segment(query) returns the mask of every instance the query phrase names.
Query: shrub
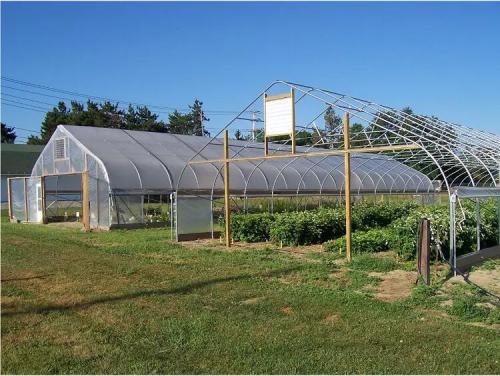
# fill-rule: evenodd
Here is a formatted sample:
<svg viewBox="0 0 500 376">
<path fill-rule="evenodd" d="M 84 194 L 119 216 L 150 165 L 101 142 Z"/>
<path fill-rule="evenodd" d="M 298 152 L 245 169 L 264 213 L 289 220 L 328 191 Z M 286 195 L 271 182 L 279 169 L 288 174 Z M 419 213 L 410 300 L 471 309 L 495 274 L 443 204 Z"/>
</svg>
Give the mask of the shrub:
<svg viewBox="0 0 500 376">
<path fill-rule="evenodd" d="M 273 215 L 266 213 L 260 214 L 239 214 L 231 216 L 232 235 L 235 240 L 240 241 L 255 242 L 270 240 L 270 227 L 273 220 Z"/>
<path fill-rule="evenodd" d="M 415 203 L 410 201 L 404 201 L 402 202 L 391 202 L 379 203 L 361 202 L 354 205 L 352 211 L 352 224 L 353 230 L 367 230 L 378 227 L 385 227 L 395 220 L 401 218 L 408 216 L 411 212 L 416 210 L 419 206 Z"/>
<path fill-rule="evenodd" d="M 345 217 L 344 212 L 340 209 L 321 209 L 316 211 L 312 211 L 276 214 L 274 222 L 271 225 L 270 232 L 271 238 L 274 242 L 289 245 L 299 245 L 318 244 L 335 237 L 339 236 L 345 232 Z"/>
<path fill-rule="evenodd" d="M 352 252 L 355 253 L 378 252 L 389 250 L 390 243 L 393 239 L 393 235 L 391 229 L 386 228 L 384 229 L 373 229 L 365 231 L 355 231 L 352 235 Z M 324 243 L 324 247 L 325 251 L 342 253 L 345 252 L 346 244 L 346 236 L 339 237 L 341 238 Z"/>
</svg>

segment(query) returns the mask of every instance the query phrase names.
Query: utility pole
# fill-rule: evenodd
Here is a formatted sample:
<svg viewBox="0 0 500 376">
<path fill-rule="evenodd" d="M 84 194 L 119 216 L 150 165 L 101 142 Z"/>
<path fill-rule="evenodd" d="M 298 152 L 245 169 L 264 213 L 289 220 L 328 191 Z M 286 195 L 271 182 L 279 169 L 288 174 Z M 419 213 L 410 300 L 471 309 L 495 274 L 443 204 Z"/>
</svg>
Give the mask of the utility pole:
<svg viewBox="0 0 500 376">
<path fill-rule="evenodd" d="M 256 111 L 252 111 L 252 141 L 255 142 L 256 140 L 256 119 L 257 121 L 256 113 L 257 113 Z"/>
<path fill-rule="evenodd" d="M 203 112 L 203 111 L 200 107 L 200 121 L 202 137 L 204 136 L 204 132 L 203 117 L 204 119 Z"/>
</svg>

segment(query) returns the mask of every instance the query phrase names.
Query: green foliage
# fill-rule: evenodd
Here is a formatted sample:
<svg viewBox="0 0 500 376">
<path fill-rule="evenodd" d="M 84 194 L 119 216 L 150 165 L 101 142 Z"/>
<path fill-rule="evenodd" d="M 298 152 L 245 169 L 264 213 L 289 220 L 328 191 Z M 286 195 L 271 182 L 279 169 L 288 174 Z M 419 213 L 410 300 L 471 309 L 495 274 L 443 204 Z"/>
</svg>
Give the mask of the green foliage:
<svg viewBox="0 0 500 376">
<path fill-rule="evenodd" d="M 338 237 L 345 232 L 345 213 L 340 209 L 320 209 L 316 211 L 309 211 L 277 214 L 274 221 L 271 225 L 270 232 L 271 238 L 274 242 L 286 245 L 299 245 L 318 244 L 330 239 Z"/>
<path fill-rule="evenodd" d="M 203 103 L 196 99 L 190 109 L 190 113 L 184 114 L 175 111 L 169 115 L 169 124 L 159 119 L 158 115 L 154 113 L 146 106 L 135 106 L 129 105 L 127 110 L 120 109 L 119 104 L 114 104 L 108 101 L 99 103 L 88 100 L 86 106 L 76 101 L 72 101 L 69 108 L 63 101 L 46 114 L 41 126 L 41 136 L 28 136 L 28 144 L 46 144 L 59 124 L 65 124 L 135 130 L 165 133 L 173 133 L 195 135 L 202 135 L 202 121 L 210 121 L 205 116 L 202 109 Z M 203 135 L 208 135 L 208 131 L 204 131 Z"/>
<path fill-rule="evenodd" d="M 373 229 L 365 231 L 355 231 L 352 235 L 352 253 L 378 252 L 389 250 L 389 243 L 392 238 L 392 231 L 389 229 Z M 343 236 L 339 238 L 324 243 L 324 249 L 329 252 L 345 253 L 346 245 L 346 237 Z"/>
<path fill-rule="evenodd" d="M 387 202 L 383 203 L 361 202 L 354 205 L 352 212 L 352 226 L 354 230 L 366 230 L 378 227 L 385 227 L 398 218 L 403 218 L 409 215 L 413 211 L 414 211 L 419 207 L 416 203 L 409 201 L 405 201 L 403 202 Z"/>
<path fill-rule="evenodd" d="M 11 127 L 9 127 L 5 124 L 1 122 L 1 143 L 14 143 L 14 142 L 17 137 L 15 133 L 15 129 Z"/>
<path fill-rule="evenodd" d="M 231 218 L 231 229 L 233 238 L 238 241 L 257 242 L 270 240 L 270 227 L 273 219 L 273 215 L 266 213 L 260 214 L 233 215 Z"/>
</svg>

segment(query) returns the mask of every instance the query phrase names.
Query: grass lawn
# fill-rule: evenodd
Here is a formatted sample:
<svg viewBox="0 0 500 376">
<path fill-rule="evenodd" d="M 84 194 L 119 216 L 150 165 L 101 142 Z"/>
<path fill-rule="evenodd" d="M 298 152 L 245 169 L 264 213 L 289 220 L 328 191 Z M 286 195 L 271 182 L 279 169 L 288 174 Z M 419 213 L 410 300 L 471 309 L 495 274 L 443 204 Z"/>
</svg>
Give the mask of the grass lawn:
<svg viewBox="0 0 500 376">
<path fill-rule="evenodd" d="M 462 317 L 450 315 L 432 301 L 437 298 L 420 287 L 406 300 L 383 303 L 362 287 L 377 282 L 377 277 L 368 276 L 366 258 L 358 258 L 341 278 L 333 277 L 342 267 L 331 254 L 316 254 L 298 258 L 271 248 L 262 250 L 186 247 L 169 241 L 170 230 L 156 229 L 85 233 L 77 229 L 33 225 L 16 225 L 2 222 L 2 326 L 2 373 L 378 373 L 500 373 L 500 338 L 498 330 L 472 325 Z M 395 265 L 381 263 L 381 269 L 393 269 Z"/>
</svg>

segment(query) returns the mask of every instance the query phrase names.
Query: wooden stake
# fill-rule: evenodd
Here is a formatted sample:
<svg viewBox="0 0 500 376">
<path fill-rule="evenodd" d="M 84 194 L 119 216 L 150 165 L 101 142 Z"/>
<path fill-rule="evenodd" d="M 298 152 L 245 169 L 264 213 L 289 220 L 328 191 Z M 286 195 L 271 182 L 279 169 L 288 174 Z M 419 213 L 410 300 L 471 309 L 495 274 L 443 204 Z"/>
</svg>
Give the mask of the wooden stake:
<svg viewBox="0 0 500 376">
<path fill-rule="evenodd" d="M 229 191 L 230 187 L 229 176 L 229 147 L 228 130 L 225 130 L 224 133 L 224 195 L 225 217 L 225 232 L 226 246 L 229 247 L 231 246 L 231 237 L 230 216 L 231 212 L 230 211 L 230 202 Z"/>
<path fill-rule="evenodd" d="M 89 183 L 88 179 L 89 179 L 88 171 L 84 171 L 82 174 L 82 223 L 85 231 L 90 231 L 90 219 L 89 188 Z"/>
<path fill-rule="evenodd" d="M 350 180 L 351 173 L 350 160 L 350 153 L 349 149 L 350 145 L 349 128 L 349 113 L 345 112 L 343 121 L 344 143 L 344 159 L 345 181 L 344 187 L 345 195 L 346 228 L 346 256 L 349 263 L 352 259 L 351 250 L 352 235 L 351 230 L 351 203 Z"/>
</svg>

